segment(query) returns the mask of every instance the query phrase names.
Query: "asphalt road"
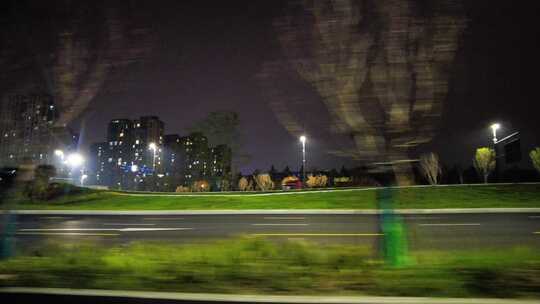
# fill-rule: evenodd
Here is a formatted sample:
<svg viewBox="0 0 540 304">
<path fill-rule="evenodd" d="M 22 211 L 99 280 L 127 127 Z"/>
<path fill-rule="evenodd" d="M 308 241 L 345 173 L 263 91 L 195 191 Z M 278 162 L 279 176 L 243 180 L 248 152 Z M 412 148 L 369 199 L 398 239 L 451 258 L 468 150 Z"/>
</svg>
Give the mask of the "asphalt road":
<svg viewBox="0 0 540 304">
<path fill-rule="evenodd" d="M 162 241 L 170 243 L 183 243 L 212 241 L 241 235 L 248 236 L 261 236 L 273 239 L 299 239 L 325 243 L 343 243 L 376 246 L 382 235 L 379 215 L 291 215 L 262 215 L 80 215 L 16 215 L 16 243 L 19 248 L 30 248 L 41 245 L 45 242 L 59 242 L 66 243 L 86 241 L 108 245 L 129 243 L 136 241 Z M 527 246 L 540 247 L 540 213 L 499 213 L 495 214 L 432 214 L 402 215 L 411 249 L 433 249 L 437 250 L 464 249 L 506 248 L 518 246 Z"/>
</svg>

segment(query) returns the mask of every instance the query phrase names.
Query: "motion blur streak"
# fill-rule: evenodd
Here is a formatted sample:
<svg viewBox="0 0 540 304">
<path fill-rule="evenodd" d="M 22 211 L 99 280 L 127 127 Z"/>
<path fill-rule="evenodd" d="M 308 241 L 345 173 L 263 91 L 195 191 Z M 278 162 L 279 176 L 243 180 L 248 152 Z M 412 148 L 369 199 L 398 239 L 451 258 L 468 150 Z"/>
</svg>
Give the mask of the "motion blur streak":
<svg viewBox="0 0 540 304">
<path fill-rule="evenodd" d="M 459 40 L 466 24 L 461 5 L 452 0 L 425 1 L 382 0 L 356 1 L 318 0 L 292 2 L 288 7 L 287 14 L 276 19 L 274 23 L 284 53 L 298 74 L 315 89 L 322 99 L 331 118 L 328 127 L 331 132 L 349 135 L 354 143 L 353 149 L 333 151 L 334 153 L 374 162 L 391 162 L 399 184 L 410 184 L 410 162 L 398 162 L 407 158 L 410 148 L 431 141 L 448 88 L 448 67 L 453 61 Z M 297 134 L 305 123 L 284 104 L 290 100 L 276 100 L 270 96 L 270 103 L 280 122 L 292 133 Z M 269 62 L 263 68 L 260 77 L 266 89 L 271 90 L 275 82 L 275 73 L 286 65 Z"/>
</svg>

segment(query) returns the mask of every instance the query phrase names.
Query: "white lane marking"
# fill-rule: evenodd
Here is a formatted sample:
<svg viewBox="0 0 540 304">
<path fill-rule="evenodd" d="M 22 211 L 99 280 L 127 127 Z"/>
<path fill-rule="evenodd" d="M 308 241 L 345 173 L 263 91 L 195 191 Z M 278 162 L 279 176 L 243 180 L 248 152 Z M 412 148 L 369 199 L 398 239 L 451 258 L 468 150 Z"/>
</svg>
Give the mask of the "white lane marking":
<svg viewBox="0 0 540 304">
<path fill-rule="evenodd" d="M 157 224 L 147 224 L 129 223 L 103 223 L 103 225 L 108 226 L 153 226 Z"/>
<path fill-rule="evenodd" d="M 118 229 L 112 228 L 50 228 L 46 229 L 21 229 L 18 231 L 29 232 L 37 232 L 46 231 L 44 232 L 52 231 L 50 232 L 59 231 L 118 231 L 123 232 L 146 231 L 176 231 L 187 230 L 191 230 L 194 228 L 122 228 Z"/>
<path fill-rule="evenodd" d="M 303 220 L 306 218 L 304 217 L 264 217 L 264 219 L 269 220 Z"/>
<path fill-rule="evenodd" d="M 384 234 L 376 233 L 261 233 L 257 234 L 252 234 L 250 235 L 257 236 L 284 236 L 309 237 L 364 237 L 381 236 Z"/>
<path fill-rule="evenodd" d="M 257 223 L 259 224 L 251 224 L 254 226 L 308 226 L 309 224 L 291 223 L 270 223 L 266 224 L 262 223 Z"/>
<path fill-rule="evenodd" d="M 419 217 L 413 216 L 405 216 L 404 219 L 411 220 L 432 220 L 430 219 L 436 220 L 444 218 L 442 217 L 423 217 L 417 216 Z"/>
<path fill-rule="evenodd" d="M 79 236 L 117 236 L 120 234 L 116 233 L 87 233 L 67 232 L 18 232 L 15 234 L 20 235 L 58 235 Z"/>
<path fill-rule="evenodd" d="M 173 218 L 169 217 L 150 217 L 152 218 L 148 217 L 150 218 L 143 218 L 143 220 L 182 220 L 185 218 L 181 217 L 177 217 Z"/>
<path fill-rule="evenodd" d="M 48 217 L 39 217 L 42 219 L 48 219 L 52 220 L 61 219 L 71 219 L 72 217 L 55 216 L 50 216 Z"/>
<path fill-rule="evenodd" d="M 420 226 L 479 226 L 482 224 L 478 223 L 428 223 L 430 224 L 427 223 L 423 224 L 417 224 Z"/>
</svg>

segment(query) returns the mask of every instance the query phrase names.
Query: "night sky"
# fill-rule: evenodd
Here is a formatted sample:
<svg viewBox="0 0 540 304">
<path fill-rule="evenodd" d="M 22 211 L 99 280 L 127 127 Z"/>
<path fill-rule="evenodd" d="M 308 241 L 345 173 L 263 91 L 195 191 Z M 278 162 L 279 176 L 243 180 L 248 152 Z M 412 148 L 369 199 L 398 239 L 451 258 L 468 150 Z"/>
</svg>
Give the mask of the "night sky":
<svg viewBox="0 0 540 304">
<path fill-rule="evenodd" d="M 236 111 L 240 114 L 244 146 L 251 159 L 242 169 L 246 174 L 257 168 L 266 170 L 273 164 L 280 170 L 287 164 L 293 169 L 298 168 L 301 155 L 297 138 L 287 132 L 274 115 L 263 92 L 258 76 L 264 63 L 284 59 L 272 22 L 275 17 L 283 13 L 286 1 L 226 1 L 186 1 L 133 1 L 129 7 L 118 3 L 111 4 L 130 18 L 135 15 L 139 26 L 149 29 L 152 48 L 143 59 L 131 64 L 118 65 L 107 77 L 103 87 L 92 100 L 83 115 L 70 124 L 77 131 L 84 119 L 83 146 L 105 140 L 107 123 L 114 118 L 136 118 L 143 115 L 157 115 L 165 122 L 166 134 L 175 133 L 185 135 L 188 127 L 211 111 L 224 110 Z M 516 131 L 522 131 L 523 152 L 540 143 L 540 131 L 538 96 L 539 46 L 538 6 L 523 0 L 518 6 L 509 1 L 483 1 L 465 1 L 465 12 L 469 20 L 450 73 L 449 92 L 435 138 L 432 143 L 422 147 L 420 151 L 436 151 L 448 166 L 458 162 L 463 167 L 470 166 L 474 148 L 491 143 L 489 124 L 495 120 L 502 123 L 501 136 Z M 330 155 L 328 151 L 347 144 L 347 138 L 332 137 L 324 127 L 324 115 L 318 116 L 317 111 L 325 111 L 320 98 L 310 86 L 300 78 L 290 73 L 283 73 L 283 85 L 295 96 L 316 105 L 302 116 L 308 137 L 308 167 L 327 168 L 359 165 L 355 161 Z M 38 1 L 17 5 L 28 9 L 28 16 L 33 17 L 37 14 Z M 15 17 L 8 9 L 2 12 L 17 22 L 26 22 Z M 47 15 L 30 23 L 38 28 Z M 10 34 L 4 29 L 3 38 Z M 65 2 L 46 2 L 52 5 Z"/>
</svg>

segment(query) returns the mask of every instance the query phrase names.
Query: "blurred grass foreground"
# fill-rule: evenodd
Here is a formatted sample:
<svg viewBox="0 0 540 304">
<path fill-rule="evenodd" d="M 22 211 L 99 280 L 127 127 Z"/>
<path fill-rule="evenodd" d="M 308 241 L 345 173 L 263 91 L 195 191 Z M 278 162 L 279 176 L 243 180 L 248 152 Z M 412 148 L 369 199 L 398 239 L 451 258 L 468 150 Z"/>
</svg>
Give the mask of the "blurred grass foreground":
<svg viewBox="0 0 540 304">
<path fill-rule="evenodd" d="M 389 267 L 368 248 L 355 246 L 324 246 L 301 242 L 272 242 L 259 238 L 241 238 L 207 244 L 172 245 L 155 243 L 142 243 L 110 248 L 86 245 L 76 246 L 50 246 L 45 249 L 20 255 L 0 263 L 0 286 L 22 286 L 193 292 L 233 293 L 354 295 L 358 294 L 392 296 L 467 297 L 521 297 L 534 298 L 540 296 L 540 253 L 526 248 L 498 251 L 411 252 L 412 263 L 401 267 Z"/>
</svg>

